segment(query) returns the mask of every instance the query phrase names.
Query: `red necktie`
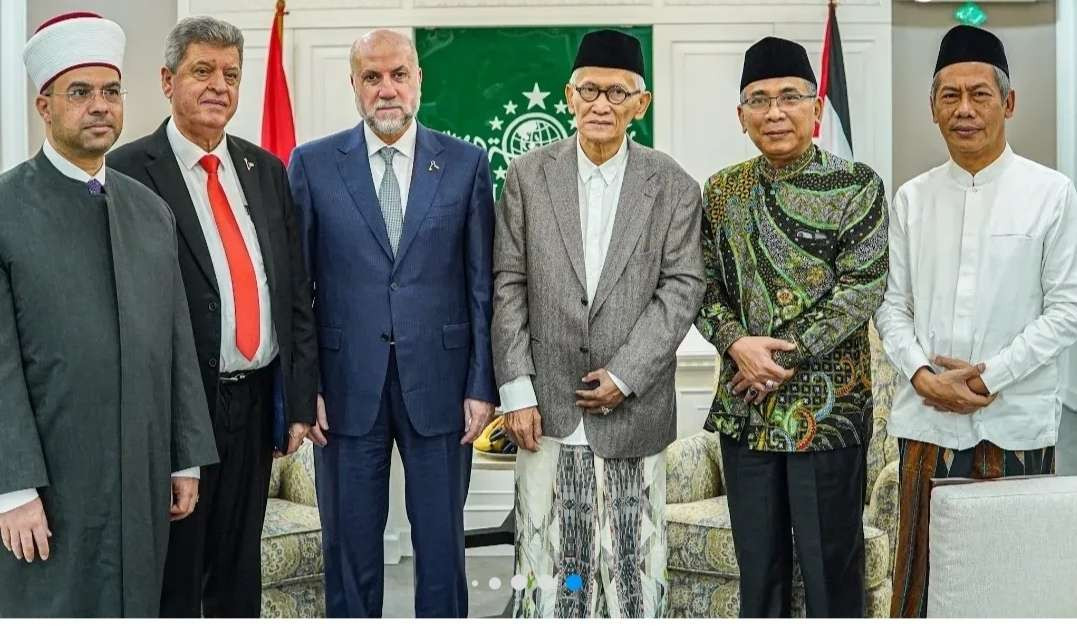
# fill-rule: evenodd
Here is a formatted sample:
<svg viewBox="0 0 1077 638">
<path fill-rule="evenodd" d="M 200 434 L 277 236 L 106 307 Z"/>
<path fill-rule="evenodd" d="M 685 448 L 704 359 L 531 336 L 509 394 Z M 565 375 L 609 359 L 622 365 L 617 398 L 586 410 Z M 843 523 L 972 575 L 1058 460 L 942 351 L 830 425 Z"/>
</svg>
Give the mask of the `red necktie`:
<svg viewBox="0 0 1077 638">
<path fill-rule="evenodd" d="M 213 215 L 224 249 L 230 273 L 235 311 L 236 333 L 236 345 L 242 355 L 252 361 L 260 344 L 260 327 L 259 300 L 254 267 L 236 219 L 218 177 L 219 158 L 214 155 L 206 155 L 198 162 L 208 174 L 207 183 L 208 195 Z"/>
</svg>

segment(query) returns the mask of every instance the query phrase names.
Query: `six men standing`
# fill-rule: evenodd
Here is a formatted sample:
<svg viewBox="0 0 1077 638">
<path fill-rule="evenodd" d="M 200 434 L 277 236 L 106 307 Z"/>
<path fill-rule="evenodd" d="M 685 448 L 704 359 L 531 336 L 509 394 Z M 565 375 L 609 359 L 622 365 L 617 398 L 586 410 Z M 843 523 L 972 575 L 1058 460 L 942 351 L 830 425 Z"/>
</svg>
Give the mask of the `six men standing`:
<svg viewBox="0 0 1077 638">
<path fill-rule="evenodd" d="M 908 380 L 895 397 L 889 428 L 901 441 L 901 516 L 892 615 L 924 615 L 927 499 L 933 477 L 1052 473 L 1061 406 L 1058 355 L 1077 340 L 1077 194 L 1068 178 L 1013 154 L 1004 137 L 1015 104 L 1002 42 L 981 28 L 955 27 L 943 40 L 929 99 L 952 160 L 901 187 L 890 225 L 882 181 L 869 167 L 834 156 L 811 143 L 822 105 L 805 49 L 792 41 L 766 37 L 746 51 L 737 117 L 762 155 L 714 174 L 703 189 L 670 157 L 632 142 L 626 128 L 650 106 L 641 43 L 618 30 L 592 31 L 581 44 L 564 93 L 577 135 L 514 158 L 495 214 L 486 153 L 417 123 L 423 73 L 411 40 L 389 30 L 372 31 L 352 46 L 352 77 L 360 126 L 296 148 L 288 169 L 259 147 L 223 132 L 236 110 L 244 49 L 240 30 L 213 18 L 183 19 L 169 35 L 161 81 L 173 115 L 154 133 L 105 156 L 122 128 L 122 29 L 97 15 L 81 13 L 51 19 L 26 45 L 25 58 L 47 133 L 41 154 L 0 176 L 0 404 L 0 530 L 5 548 L 0 573 L 0 616 L 258 616 L 260 604 L 259 546 L 272 459 L 314 440 L 329 616 L 380 616 L 382 603 L 382 538 L 388 510 L 388 466 L 394 442 L 402 454 L 416 562 L 416 615 L 467 616 L 462 514 L 470 477 L 470 447 L 500 403 L 509 436 L 516 442 L 517 617 L 658 617 L 665 610 L 665 448 L 676 436 L 674 377 L 677 347 L 693 322 L 720 352 L 722 377 L 706 427 L 719 433 L 740 578 L 742 616 L 789 616 L 794 542 L 812 617 L 863 614 L 865 451 L 873 428 L 868 321 L 875 315 L 887 354 Z M 1021 305 L 1000 298 L 1000 283 L 1027 296 Z"/>
</svg>

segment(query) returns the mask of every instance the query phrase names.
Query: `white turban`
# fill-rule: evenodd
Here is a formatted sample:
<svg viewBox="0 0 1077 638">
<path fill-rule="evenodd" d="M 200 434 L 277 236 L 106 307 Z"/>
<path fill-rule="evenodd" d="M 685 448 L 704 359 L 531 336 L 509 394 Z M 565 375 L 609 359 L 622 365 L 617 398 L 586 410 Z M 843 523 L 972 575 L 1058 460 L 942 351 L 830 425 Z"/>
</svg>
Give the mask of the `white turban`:
<svg viewBox="0 0 1077 638">
<path fill-rule="evenodd" d="M 39 92 L 44 91 L 58 76 L 71 69 L 88 66 L 103 66 L 110 67 L 121 73 L 125 44 L 125 35 L 119 24 L 87 11 L 60 15 L 43 23 L 24 46 L 23 58 L 27 71 Z"/>
</svg>

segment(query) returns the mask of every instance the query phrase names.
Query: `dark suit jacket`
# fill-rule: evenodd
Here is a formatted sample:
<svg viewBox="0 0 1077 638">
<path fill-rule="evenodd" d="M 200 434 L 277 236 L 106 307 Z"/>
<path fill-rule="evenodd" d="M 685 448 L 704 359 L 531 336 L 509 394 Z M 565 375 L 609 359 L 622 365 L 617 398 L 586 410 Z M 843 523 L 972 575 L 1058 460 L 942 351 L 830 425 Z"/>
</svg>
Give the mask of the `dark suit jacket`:
<svg viewBox="0 0 1077 638">
<path fill-rule="evenodd" d="M 462 432 L 465 397 L 497 404 L 491 353 L 493 202 L 489 165 L 485 152 L 475 146 L 420 126 L 417 135 L 413 174 L 401 237 L 395 261 L 370 170 L 362 125 L 297 147 L 291 158 L 289 172 L 309 271 L 314 281 L 322 384 L 331 431 L 357 437 L 369 431 L 376 420 L 387 370 L 391 336 L 395 339 L 399 376 L 408 415 L 416 431 L 427 436 Z"/>
<path fill-rule="evenodd" d="M 257 234 L 270 290 L 272 318 L 279 345 L 278 369 L 275 373 L 278 405 L 274 439 L 279 448 L 287 422 L 314 422 L 317 385 L 317 345 L 311 301 L 311 285 L 302 259 L 292 199 L 283 164 L 268 151 L 230 134 L 227 143 Z M 167 120 L 153 133 L 108 153 L 107 165 L 138 180 L 155 192 L 168 203 L 174 214 L 179 236 L 179 260 L 189 306 L 200 370 L 211 413 L 216 405 L 221 335 L 221 302 L 216 279 L 206 241 L 188 190 L 167 136 Z"/>
</svg>

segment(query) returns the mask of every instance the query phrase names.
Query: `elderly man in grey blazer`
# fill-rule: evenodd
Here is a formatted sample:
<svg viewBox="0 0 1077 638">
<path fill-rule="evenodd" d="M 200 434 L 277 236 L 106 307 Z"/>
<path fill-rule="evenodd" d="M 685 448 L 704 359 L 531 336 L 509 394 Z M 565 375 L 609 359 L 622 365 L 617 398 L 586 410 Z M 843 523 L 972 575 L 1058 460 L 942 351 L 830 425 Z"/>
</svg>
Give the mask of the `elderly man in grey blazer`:
<svg viewBox="0 0 1077 638">
<path fill-rule="evenodd" d="M 700 241 L 701 201 L 699 185 L 670 157 L 632 142 L 625 133 L 630 121 L 644 117 L 652 96 L 645 90 L 642 48 L 634 37 L 607 29 L 584 36 L 564 95 L 577 124 L 577 136 L 519 156 L 511 163 L 498 207 L 495 233 L 493 346 L 495 370 L 508 434 L 520 447 L 516 467 L 516 574 L 513 580 L 516 617 L 657 617 L 665 608 L 665 447 L 676 438 L 674 375 L 676 351 L 701 304 L 704 286 Z"/>
</svg>

